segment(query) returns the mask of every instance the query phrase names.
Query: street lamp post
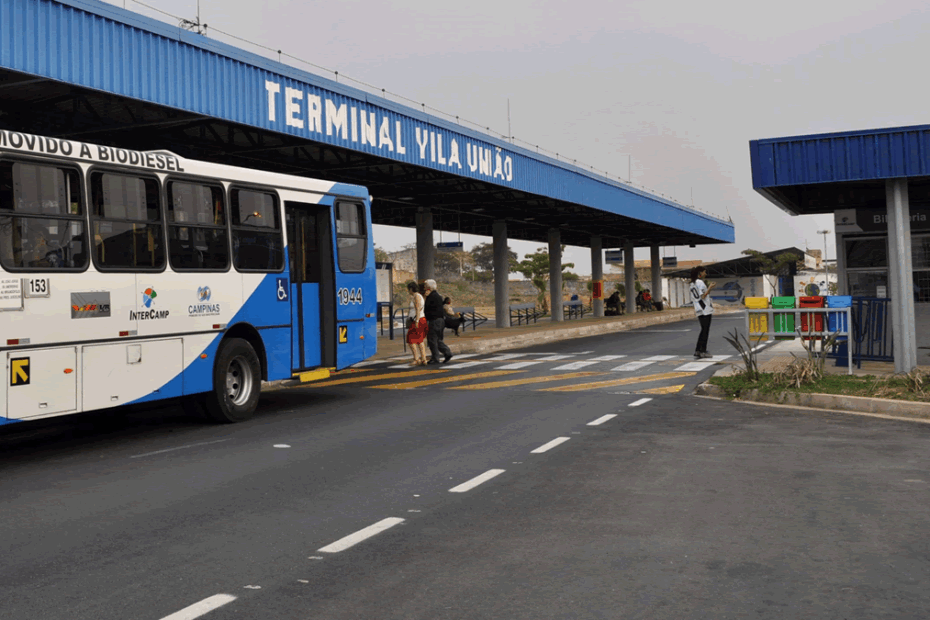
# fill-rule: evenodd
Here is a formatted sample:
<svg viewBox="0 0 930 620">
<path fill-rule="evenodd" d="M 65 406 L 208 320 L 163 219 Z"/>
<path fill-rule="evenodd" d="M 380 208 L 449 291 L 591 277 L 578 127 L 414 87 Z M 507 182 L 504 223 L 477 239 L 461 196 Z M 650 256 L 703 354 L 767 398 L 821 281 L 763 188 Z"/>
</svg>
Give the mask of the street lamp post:
<svg viewBox="0 0 930 620">
<path fill-rule="evenodd" d="M 827 250 L 827 235 L 832 232 L 829 230 L 826 229 L 817 231 L 818 234 L 822 234 L 824 237 L 824 253 L 822 259 L 824 270 L 825 281 L 824 280 L 827 291 L 829 291 L 829 282 L 827 264 L 826 260 Z"/>
</svg>

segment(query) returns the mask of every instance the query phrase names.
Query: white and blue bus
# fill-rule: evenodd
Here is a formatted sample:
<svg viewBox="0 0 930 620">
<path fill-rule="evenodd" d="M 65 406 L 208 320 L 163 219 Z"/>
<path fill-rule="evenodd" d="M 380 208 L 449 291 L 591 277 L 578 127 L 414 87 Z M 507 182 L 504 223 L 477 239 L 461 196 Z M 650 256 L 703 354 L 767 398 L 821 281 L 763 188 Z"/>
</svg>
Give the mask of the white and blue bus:
<svg viewBox="0 0 930 620">
<path fill-rule="evenodd" d="M 376 351 L 375 269 L 368 192 L 361 187 L 185 159 L 166 151 L 142 152 L 0 130 L 0 353 L 7 372 L 0 384 L 0 424 L 56 416 L 175 397 L 188 397 L 218 422 L 236 422 L 250 417 L 256 408 L 262 381 L 321 378 L 372 356 Z"/>
</svg>

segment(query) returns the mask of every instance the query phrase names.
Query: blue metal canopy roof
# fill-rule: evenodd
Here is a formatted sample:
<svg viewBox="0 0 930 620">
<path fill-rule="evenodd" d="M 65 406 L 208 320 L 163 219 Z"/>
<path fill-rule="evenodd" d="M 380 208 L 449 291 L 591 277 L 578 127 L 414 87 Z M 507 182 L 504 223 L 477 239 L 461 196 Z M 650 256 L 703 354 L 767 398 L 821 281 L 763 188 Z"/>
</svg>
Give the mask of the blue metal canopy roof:
<svg viewBox="0 0 930 620">
<path fill-rule="evenodd" d="M 912 198 L 922 199 L 925 192 L 925 177 L 930 176 L 930 125 L 820 134 L 756 140 L 750 142 L 750 151 L 753 188 L 790 213 L 828 213 L 840 208 L 884 205 L 884 181 L 893 178 L 919 179 L 912 187 Z"/>
<path fill-rule="evenodd" d="M 7 89 L 0 101 L 1 124 L 20 130 L 105 141 L 143 140 L 137 134 L 147 126 L 160 128 L 144 137 L 190 156 L 320 176 L 368 185 L 375 197 L 392 202 L 395 208 L 378 223 L 404 224 L 413 211 L 401 201 L 457 213 L 467 231 L 485 235 L 484 220 L 515 217 L 514 238 L 545 239 L 544 227 L 565 228 L 564 243 L 588 246 L 591 233 L 631 240 L 635 245 L 734 242 L 733 224 L 426 113 L 96 0 L 0 0 L 0 71 L 0 86 Z M 68 109 L 84 123 L 59 117 Z M 40 121 L 36 116 L 42 104 L 49 110 Z M 122 126 L 115 126 L 115 117 L 126 117 Z"/>
</svg>

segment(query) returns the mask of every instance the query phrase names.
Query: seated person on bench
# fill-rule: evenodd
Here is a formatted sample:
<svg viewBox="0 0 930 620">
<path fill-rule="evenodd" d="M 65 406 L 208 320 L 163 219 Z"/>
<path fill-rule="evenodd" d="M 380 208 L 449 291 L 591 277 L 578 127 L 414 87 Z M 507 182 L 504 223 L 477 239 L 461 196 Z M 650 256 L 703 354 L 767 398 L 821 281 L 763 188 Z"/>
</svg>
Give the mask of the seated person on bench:
<svg viewBox="0 0 930 620">
<path fill-rule="evenodd" d="M 605 305 L 605 316 L 616 316 L 621 313 L 620 306 L 621 306 L 620 295 L 619 291 L 614 291 L 612 295 L 607 298 Z"/>
<path fill-rule="evenodd" d="M 652 298 L 650 290 L 648 288 L 643 291 L 642 296 L 642 304 L 645 310 L 650 311 L 655 309 Z"/>
<path fill-rule="evenodd" d="M 454 330 L 455 335 L 459 337 L 459 330 L 465 322 L 464 316 L 460 313 L 456 313 L 451 305 L 451 297 L 445 297 L 443 301 L 443 307 L 445 323 L 445 327 Z"/>
</svg>

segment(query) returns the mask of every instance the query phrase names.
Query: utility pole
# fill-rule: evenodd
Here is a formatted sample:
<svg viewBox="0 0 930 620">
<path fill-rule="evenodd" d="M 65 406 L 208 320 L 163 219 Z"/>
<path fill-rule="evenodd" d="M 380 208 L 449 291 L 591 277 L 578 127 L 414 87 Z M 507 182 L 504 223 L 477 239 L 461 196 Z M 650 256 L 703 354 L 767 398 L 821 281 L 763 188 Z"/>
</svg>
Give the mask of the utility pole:
<svg viewBox="0 0 930 620">
<path fill-rule="evenodd" d="M 829 290 L 829 281 L 827 265 L 826 257 L 827 253 L 827 235 L 832 232 L 829 230 L 826 229 L 817 231 L 818 234 L 822 234 L 824 237 L 824 253 L 822 259 L 824 269 L 825 281 L 825 285 L 828 292 Z"/>
</svg>

